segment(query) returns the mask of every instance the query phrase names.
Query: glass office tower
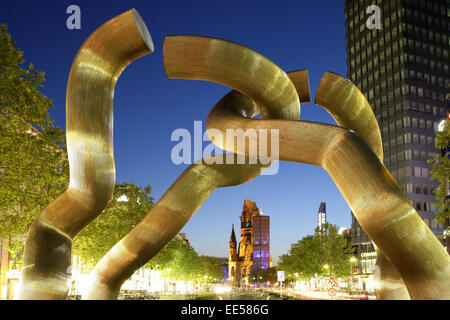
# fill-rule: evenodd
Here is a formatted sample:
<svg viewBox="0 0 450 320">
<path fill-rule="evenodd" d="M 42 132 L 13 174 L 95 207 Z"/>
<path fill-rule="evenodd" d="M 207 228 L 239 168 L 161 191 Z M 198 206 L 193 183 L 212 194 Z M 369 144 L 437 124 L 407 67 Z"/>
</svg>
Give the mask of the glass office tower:
<svg viewBox="0 0 450 320">
<path fill-rule="evenodd" d="M 270 267 L 270 216 L 261 215 L 253 217 L 253 270 L 262 269 L 266 269 Z"/>
<path fill-rule="evenodd" d="M 319 232 L 321 232 L 324 224 L 326 224 L 326 204 L 325 202 L 321 202 L 319 208 L 317 215 L 317 227 L 319 228 Z"/>
<path fill-rule="evenodd" d="M 439 152 L 434 146 L 437 127 L 440 121 L 446 117 L 447 111 L 446 95 L 449 91 L 449 34 L 450 0 L 345 0 L 346 47 L 348 72 L 347 77 L 355 83 L 365 95 L 373 108 L 382 134 L 385 164 L 419 214 L 436 235 L 441 235 L 444 227 L 435 225 L 433 204 L 435 197 L 433 190 L 437 185 L 437 181 L 431 181 L 431 165 L 427 163 L 433 153 Z M 377 17 L 372 5 L 379 6 L 380 27 L 375 29 L 373 23 Z"/>
</svg>

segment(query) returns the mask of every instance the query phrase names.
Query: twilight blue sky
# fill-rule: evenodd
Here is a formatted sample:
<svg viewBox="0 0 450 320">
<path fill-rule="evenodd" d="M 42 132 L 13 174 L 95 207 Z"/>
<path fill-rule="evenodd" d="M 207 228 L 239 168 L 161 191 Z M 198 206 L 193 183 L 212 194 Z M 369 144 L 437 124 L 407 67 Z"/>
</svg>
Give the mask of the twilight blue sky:
<svg viewBox="0 0 450 320">
<path fill-rule="evenodd" d="M 114 141 L 117 182 L 133 182 L 139 185 L 151 184 L 154 196 L 157 201 L 188 165 L 174 165 L 171 161 L 171 150 L 177 144 L 169 139 L 176 128 L 184 128 L 193 133 L 194 121 L 205 121 L 210 109 L 230 89 L 218 84 L 201 81 L 168 79 L 163 68 L 162 47 L 165 36 L 171 34 L 191 34 L 218 37 L 242 44 L 264 55 L 286 71 L 308 68 L 309 72 L 312 98 L 324 72 L 328 70 L 346 76 L 344 0 L 238 1 L 173 1 L 133 1 L 75 1 L 3 1 L 0 7 L 0 23 L 8 23 L 10 33 L 20 49 L 24 51 L 27 64 L 32 62 L 39 71 L 45 71 L 47 80 L 42 92 L 53 99 L 55 106 L 51 113 L 57 125 L 65 130 L 65 102 L 66 86 L 71 64 L 81 44 L 97 27 L 111 18 L 131 8 L 137 9 L 146 23 L 154 41 L 155 52 L 134 62 L 123 72 L 116 87 L 114 105 Z M 279 255 L 286 253 L 292 243 L 314 231 L 320 202 L 327 201 L 327 220 L 342 227 L 349 227 L 351 222 L 349 208 L 326 171 L 321 168 L 297 163 L 281 162 L 278 174 L 271 176 L 261 176 L 243 185 L 216 190 L 183 229 L 198 254 L 227 257 L 231 224 L 238 225 L 244 199 L 255 201 L 271 219 L 271 253 L 275 263 Z M 335 123 L 330 114 L 310 102 L 302 105 L 301 120 Z M 81 30 L 67 30 L 66 25 L 66 9 L 71 3 L 81 7 Z"/>
</svg>

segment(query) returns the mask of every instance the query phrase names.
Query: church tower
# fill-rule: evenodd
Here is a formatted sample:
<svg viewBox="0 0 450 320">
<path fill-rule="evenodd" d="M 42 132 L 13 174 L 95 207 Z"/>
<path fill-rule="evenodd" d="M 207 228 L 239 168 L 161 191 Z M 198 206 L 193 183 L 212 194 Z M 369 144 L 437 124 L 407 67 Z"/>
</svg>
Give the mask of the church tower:
<svg viewBox="0 0 450 320">
<path fill-rule="evenodd" d="M 229 254 L 229 278 L 233 286 L 240 286 L 245 282 L 250 281 L 248 277 L 253 268 L 264 269 L 271 266 L 270 260 L 270 230 L 269 217 L 261 214 L 255 202 L 249 200 L 245 200 L 240 218 L 241 222 L 240 237 L 239 244 L 237 243 L 233 224 L 229 245 L 230 249 Z"/>
<path fill-rule="evenodd" d="M 251 272 L 253 264 L 253 218 L 260 215 L 259 211 L 255 203 L 250 200 L 244 200 L 243 210 L 241 216 L 241 234 L 239 246 L 238 257 L 241 262 L 240 270 L 241 276 L 239 277 L 243 280 L 246 279 L 249 273 Z"/>
</svg>

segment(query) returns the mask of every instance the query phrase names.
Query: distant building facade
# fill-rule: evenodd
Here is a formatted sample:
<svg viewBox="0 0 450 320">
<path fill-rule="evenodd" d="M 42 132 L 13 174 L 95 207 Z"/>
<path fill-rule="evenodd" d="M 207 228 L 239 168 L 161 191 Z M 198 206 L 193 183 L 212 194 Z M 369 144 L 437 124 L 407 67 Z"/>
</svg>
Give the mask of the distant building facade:
<svg viewBox="0 0 450 320">
<path fill-rule="evenodd" d="M 376 253 L 374 245 L 372 241 L 362 228 L 354 216 L 353 212 L 351 212 L 352 221 L 351 228 L 351 236 L 352 234 L 351 242 L 354 249 L 354 253 L 355 257 L 358 261 L 357 268 L 355 274 L 362 275 L 370 275 L 374 273 L 374 271 L 376 260 Z"/>
<path fill-rule="evenodd" d="M 270 267 L 270 217 L 268 216 L 261 215 L 253 217 L 253 269 L 266 269 Z"/>
<path fill-rule="evenodd" d="M 435 200 L 434 190 L 439 183 L 431 179 L 431 165 L 426 161 L 439 151 L 435 148 L 436 131 L 441 120 L 446 118 L 447 103 L 444 96 L 449 93 L 450 74 L 449 41 L 450 21 L 449 16 L 450 4 L 449 0 L 345 0 L 345 21 L 346 31 L 348 78 L 358 86 L 372 106 L 381 131 L 384 156 L 384 163 L 422 219 L 439 238 L 443 232 L 443 227 L 435 224 L 435 209 L 432 204 Z M 370 16 L 367 11 L 371 5 L 379 5 L 381 28 L 373 29 L 367 27 L 367 21 Z"/>
<path fill-rule="evenodd" d="M 249 200 L 244 200 L 243 210 L 241 214 L 241 229 L 239 246 L 237 242 L 233 224 L 229 245 L 230 250 L 228 267 L 229 269 L 229 278 L 233 285 L 239 286 L 244 281 L 248 280 L 249 273 L 254 269 L 263 269 L 271 267 L 270 250 L 270 218 L 261 214 L 255 203 Z"/>
<path fill-rule="evenodd" d="M 178 233 L 176 237 L 184 243 L 182 244 L 188 245 L 186 246 L 190 246 L 190 240 L 188 238 L 186 233 Z"/>
<path fill-rule="evenodd" d="M 325 202 L 321 202 L 317 216 L 317 227 L 319 228 L 319 232 L 323 231 L 322 230 L 323 225 L 326 224 L 326 204 Z"/>
</svg>

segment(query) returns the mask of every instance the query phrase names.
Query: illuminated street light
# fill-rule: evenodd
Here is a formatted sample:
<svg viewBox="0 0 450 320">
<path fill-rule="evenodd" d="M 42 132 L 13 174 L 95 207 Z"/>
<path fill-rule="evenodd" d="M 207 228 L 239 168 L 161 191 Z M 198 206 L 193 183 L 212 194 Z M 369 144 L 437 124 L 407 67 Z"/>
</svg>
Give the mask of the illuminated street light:
<svg viewBox="0 0 450 320">
<path fill-rule="evenodd" d="M 117 200 L 117 202 L 127 202 L 129 201 L 128 197 L 124 194 L 120 196 Z"/>
<path fill-rule="evenodd" d="M 445 127 L 446 121 L 448 121 L 444 119 L 444 120 L 441 121 L 438 125 L 438 132 L 443 132 Z M 450 121 L 450 118 L 449 119 Z"/>
</svg>

